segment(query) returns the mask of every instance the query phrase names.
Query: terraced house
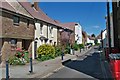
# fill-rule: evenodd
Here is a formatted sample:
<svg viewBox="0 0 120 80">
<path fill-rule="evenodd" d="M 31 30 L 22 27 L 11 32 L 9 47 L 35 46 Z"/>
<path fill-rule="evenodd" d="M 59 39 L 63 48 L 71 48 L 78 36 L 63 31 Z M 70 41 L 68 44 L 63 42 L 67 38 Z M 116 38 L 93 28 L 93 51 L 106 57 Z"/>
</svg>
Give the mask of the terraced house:
<svg viewBox="0 0 120 80">
<path fill-rule="evenodd" d="M 59 32 L 60 29 L 63 29 L 64 32 L 64 29 L 62 25 L 55 20 L 54 20 L 49 17 L 39 8 L 38 3 L 38 2 L 31 3 L 29 2 L 19 2 L 34 18 L 35 30 L 34 41 L 32 43 L 33 48 L 32 49 L 33 59 L 36 58 L 37 55 L 36 52 L 37 49 L 40 45 L 45 44 L 57 45 L 59 42 L 57 41 L 60 41 Z"/>
<path fill-rule="evenodd" d="M 0 6 L 0 13 L 3 13 L 1 14 L 0 15 L 1 20 L 2 18 L 2 26 L 0 26 L 0 33 L 3 33 L 1 34 L 0 35 L 0 40 L 2 43 L 0 45 L 1 54 L 2 58 L 2 63 L 4 63 L 7 57 L 7 56 L 11 56 L 15 53 L 15 49 L 18 48 L 22 48 L 29 51 L 30 54 L 32 50 L 32 42 L 34 38 L 34 25 L 33 18 L 21 5 L 17 2 L 10 2 L 4 1 L 6 2 L 2 2 L 2 6 Z"/>
</svg>

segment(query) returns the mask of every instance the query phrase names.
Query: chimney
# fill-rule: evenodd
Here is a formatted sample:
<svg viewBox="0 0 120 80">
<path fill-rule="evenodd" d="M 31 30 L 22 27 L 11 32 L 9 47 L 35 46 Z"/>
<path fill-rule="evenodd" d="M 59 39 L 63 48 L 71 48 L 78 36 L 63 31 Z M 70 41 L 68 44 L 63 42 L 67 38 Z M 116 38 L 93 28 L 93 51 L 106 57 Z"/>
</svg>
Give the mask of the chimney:
<svg viewBox="0 0 120 80">
<path fill-rule="evenodd" d="M 34 2 L 34 8 L 38 11 L 39 10 L 38 3 L 39 2 Z"/>
<path fill-rule="evenodd" d="M 39 2 L 32 2 L 32 7 L 33 7 L 38 11 L 39 10 L 38 3 Z"/>
</svg>

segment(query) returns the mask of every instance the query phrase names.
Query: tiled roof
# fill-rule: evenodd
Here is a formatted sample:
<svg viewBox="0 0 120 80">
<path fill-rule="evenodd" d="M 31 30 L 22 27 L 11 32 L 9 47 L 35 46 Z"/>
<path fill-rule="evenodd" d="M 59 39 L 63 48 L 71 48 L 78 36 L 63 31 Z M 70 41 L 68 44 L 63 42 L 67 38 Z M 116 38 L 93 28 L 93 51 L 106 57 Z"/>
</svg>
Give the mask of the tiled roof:
<svg viewBox="0 0 120 80">
<path fill-rule="evenodd" d="M 59 21 L 55 20 L 52 19 L 43 12 L 42 9 L 39 8 L 38 11 L 37 11 L 31 7 L 31 3 L 29 2 L 20 2 L 20 3 L 31 15 L 35 18 L 46 22 L 57 26 L 62 28 L 66 28 L 72 30 L 74 30 L 68 27 L 66 27 L 66 25 L 61 24 Z"/>
<path fill-rule="evenodd" d="M 3 2 L 0 1 L 0 3 L 2 3 L 2 5 L 0 5 L 0 8 L 4 9 L 15 12 L 15 10 L 9 3 L 5 1 Z"/>
<path fill-rule="evenodd" d="M 34 10 L 31 6 L 30 2 L 19 2 L 31 15 L 35 18 L 40 19 L 39 12 Z"/>
<path fill-rule="evenodd" d="M 63 27 L 65 27 L 69 29 L 74 31 L 74 28 L 76 23 L 74 22 L 70 22 L 72 23 L 62 23 Z"/>
<path fill-rule="evenodd" d="M 95 40 L 95 37 L 88 36 L 89 39 L 91 40 Z"/>
<path fill-rule="evenodd" d="M 62 27 L 62 25 L 60 25 L 60 24 L 56 22 L 48 16 L 39 8 L 38 11 L 31 7 L 31 3 L 29 2 L 19 2 L 31 15 L 35 18 L 46 22 L 57 26 Z"/>
<path fill-rule="evenodd" d="M 65 24 L 61 24 L 59 21 L 55 20 L 52 19 L 48 16 L 39 8 L 37 12 L 33 7 L 32 9 L 31 3 L 26 1 L 27 2 L 19 2 L 31 15 L 35 18 L 46 22 L 60 27 L 62 28 L 66 28 L 72 30 L 74 29 L 72 29 Z M 6 9 L 11 11 L 16 12 L 14 8 L 7 2 L 2 2 L 2 6 L 0 6 L 1 8 Z"/>
</svg>

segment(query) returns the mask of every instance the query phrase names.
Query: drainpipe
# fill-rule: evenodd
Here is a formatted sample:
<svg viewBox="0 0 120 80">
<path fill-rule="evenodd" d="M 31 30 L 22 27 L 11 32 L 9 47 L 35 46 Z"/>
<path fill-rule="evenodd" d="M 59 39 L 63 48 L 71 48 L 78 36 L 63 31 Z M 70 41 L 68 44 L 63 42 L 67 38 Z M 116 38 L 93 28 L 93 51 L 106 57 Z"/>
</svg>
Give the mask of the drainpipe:
<svg viewBox="0 0 120 80">
<path fill-rule="evenodd" d="M 118 46 L 118 27 L 117 22 L 118 24 L 117 17 L 117 0 L 114 1 L 116 2 L 112 2 L 112 9 L 113 17 L 112 15 L 113 21 L 113 32 L 114 36 L 113 34 L 114 38 L 114 47 L 118 48 L 119 44 Z"/>
<path fill-rule="evenodd" d="M 111 32 L 110 25 L 110 12 L 109 5 L 109 1 L 107 1 L 107 15 L 108 27 L 108 36 L 109 48 L 109 54 L 111 54 L 111 35 L 110 32 L 111 34 L 110 30 Z"/>
</svg>

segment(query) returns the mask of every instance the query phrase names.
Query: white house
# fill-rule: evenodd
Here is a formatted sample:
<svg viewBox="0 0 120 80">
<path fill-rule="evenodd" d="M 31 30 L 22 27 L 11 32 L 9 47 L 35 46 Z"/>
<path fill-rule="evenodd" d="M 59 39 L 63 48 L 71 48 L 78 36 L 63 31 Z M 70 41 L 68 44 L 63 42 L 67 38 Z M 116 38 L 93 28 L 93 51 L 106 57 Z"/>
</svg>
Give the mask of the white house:
<svg viewBox="0 0 120 80">
<path fill-rule="evenodd" d="M 101 34 L 99 34 L 96 38 L 98 41 L 98 43 L 101 43 Z"/>
<path fill-rule="evenodd" d="M 107 37 L 107 30 L 105 29 L 102 33 L 102 38 L 103 44 L 103 48 L 106 48 L 108 46 Z"/>
<path fill-rule="evenodd" d="M 82 28 L 80 24 L 78 22 L 75 26 L 75 41 L 77 41 L 77 44 L 82 44 Z"/>
<path fill-rule="evenodd" d="M 88 36 L 87 39 L 87 43 L 93 43 L 91 44 L 95 45 L 94 41 L 96 39 L 94 37 Z"/>
<path fill-rule="evenodd" d="M 33 59 L 36 58 L 36 53 L 37 49 L 40 45 L 45 44 L 57 45 L 57 26 L 58 26 L 56 22 L 55 24 L 55 21 L 50 18 L 38 7 L 38 3 L 36 2 L 32 3 L 34 4 L 27 2 L 20 2 L 21 5 L 34 17 L 34 22 L 35 26 L 33 27 L 35 27 L 34 36 L 34 41 L 32 43 L 32 47 L 33 45 L 32 50 L 32 57 Z"/>
</svg>

